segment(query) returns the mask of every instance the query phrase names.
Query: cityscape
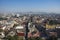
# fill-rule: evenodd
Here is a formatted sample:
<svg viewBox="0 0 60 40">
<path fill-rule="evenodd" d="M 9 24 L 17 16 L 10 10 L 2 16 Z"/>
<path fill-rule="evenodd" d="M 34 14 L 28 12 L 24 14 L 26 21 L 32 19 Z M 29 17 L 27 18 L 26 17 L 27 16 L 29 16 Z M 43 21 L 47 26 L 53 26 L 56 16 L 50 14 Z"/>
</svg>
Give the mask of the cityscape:
<svg viewBox="0 0 60 40">
<path fill-rule="evenodd" d="M 23 16 L 22 14 L 18 13 L 17 14 L 13 15 L 12 14 L 10 15 L 9 13 L 8 15 L 4 15 L 2 14 L 3 16 L 0 17 L 0 38 L 1 40 L 25 40 L 25 39 L 27 40 L 35 40 L 36 39 L 36 40 L 40 40 L 41 39 L 42 40 L 42 37 L 43 39 L 46 38 L 46 39 L 49 38 L 50 36 L 52 36 L 52 35 L 55 36 L 54 40 L 55 40 L 55 38 L 57 39 L 58 38 L 60 37 L 60 14 L 53 14 L 53 13 L 52 14 L 47 14 L 47 13 L 46 14 L 45 13 L 43 15 L 41 11 L 40 14 L 33 14 L 31 11 L 32 14 L 24 14 Z M 35 39 L 32 38 L 35 38 Z M 26 35 L 26 34 L 28 34 Z M 29 12 L 30 13 L 30 12 Z M 26 36 L 27 36 L 27 37 Z M 27 39 L 26 38 L 27 38 Z"/>
<path fill-rule="evenodd" d="M 0 40 L 60 40 L 60 0 L 0 0 Z"/>
</svg>

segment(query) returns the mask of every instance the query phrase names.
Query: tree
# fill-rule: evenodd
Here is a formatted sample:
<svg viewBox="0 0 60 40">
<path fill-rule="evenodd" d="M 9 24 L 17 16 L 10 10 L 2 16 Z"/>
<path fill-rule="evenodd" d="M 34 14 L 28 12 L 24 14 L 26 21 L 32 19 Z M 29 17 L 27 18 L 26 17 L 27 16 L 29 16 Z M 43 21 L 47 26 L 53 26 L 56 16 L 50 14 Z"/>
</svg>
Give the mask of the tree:
<svg viewBox="0 0 60 40">
<path fill-rule="evenodd" d="M 7 36 L 7 39 L 10 40 L 18 40 L 18 36 L 16 35 L 14 36 Z"/>
<path fill-rule="evenodd" d="M 1 32 L 4 30 L 0 29 L 0 33 Z"/>
<path fill-rule="evenodd" d="M 56 25 L 57 23 L 57 21 L 55 20 L 50 20 L 49 23 L 51 25 Z"/>
<path fill-rule="evenodd" d="M 32 38 L 28 38 L 28 40 L 42 40 L 42 38 L 40 37 L 35 37 L 37 38 L 33 37 Z"/>
</svg>

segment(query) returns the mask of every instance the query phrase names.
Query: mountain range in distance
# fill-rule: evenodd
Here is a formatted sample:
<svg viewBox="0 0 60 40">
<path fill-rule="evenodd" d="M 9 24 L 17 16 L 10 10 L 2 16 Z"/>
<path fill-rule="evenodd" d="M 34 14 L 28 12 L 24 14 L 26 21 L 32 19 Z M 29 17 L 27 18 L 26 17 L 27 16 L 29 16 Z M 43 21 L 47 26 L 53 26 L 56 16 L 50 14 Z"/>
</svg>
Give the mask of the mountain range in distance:
<svg viewBox="0 0 60 40">
<path fill-rule="evenodd" d="M 53 14 L 57 15 L 55 14 L 60 14 L 60 13 L 56 13 L 50 12 L 35 12 L 29 11 L 31 12 L 20 12 L 8 13 L 0 13 L 0 15 L 9 15 L 14 14 L 12 15 L 18 14 L 22 15 L 29 14 L 36 14 L 34 15 L 41 14 L 46 15 L 46 14 L 50 15 L 49 14 L 53 15 Z"/>
</svg>

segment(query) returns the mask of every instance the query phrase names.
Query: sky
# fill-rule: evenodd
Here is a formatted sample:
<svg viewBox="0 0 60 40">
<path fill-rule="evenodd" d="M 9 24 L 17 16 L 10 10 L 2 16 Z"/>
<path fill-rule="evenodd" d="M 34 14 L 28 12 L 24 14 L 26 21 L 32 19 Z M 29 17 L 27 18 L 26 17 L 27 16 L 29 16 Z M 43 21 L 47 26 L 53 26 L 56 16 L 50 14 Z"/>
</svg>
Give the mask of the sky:
<svg viewBox="0 0 60 40">
<path fill-rule="evenodd" d="M 27 12 L 31 11 L 36 12 L 53 12 L 60 13 L 60 0 L 0 0 L 0 13 L 9 12 Z"/>
</svg>

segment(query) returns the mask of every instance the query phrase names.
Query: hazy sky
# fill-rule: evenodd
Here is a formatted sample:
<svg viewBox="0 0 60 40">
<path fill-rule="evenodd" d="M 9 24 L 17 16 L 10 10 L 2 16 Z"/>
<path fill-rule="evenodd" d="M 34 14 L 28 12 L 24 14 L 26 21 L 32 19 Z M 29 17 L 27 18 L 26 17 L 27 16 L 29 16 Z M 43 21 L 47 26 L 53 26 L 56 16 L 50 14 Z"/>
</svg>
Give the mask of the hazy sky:
<svg viewBox="0 0 60 40">
<path fill-rule="evenodd" d="M 60 13 L 60 0 L 0 0 L 0 12 L 20 12 L 27 11 L 25 12 L 30 11 L 34 11 L 39 12 L 37 11 L 44 12 L 55 12 Z"/>
</svg>

